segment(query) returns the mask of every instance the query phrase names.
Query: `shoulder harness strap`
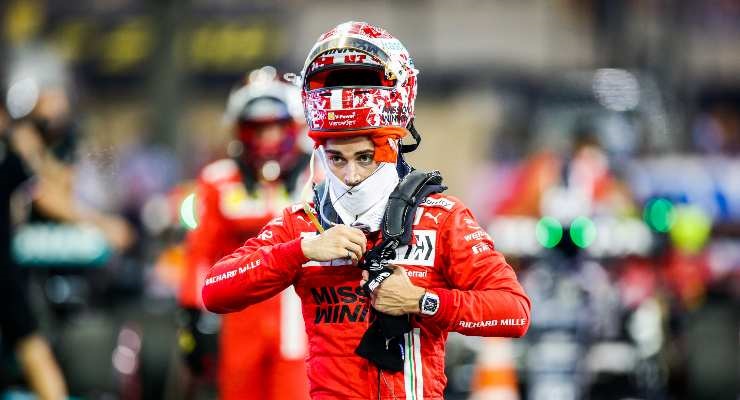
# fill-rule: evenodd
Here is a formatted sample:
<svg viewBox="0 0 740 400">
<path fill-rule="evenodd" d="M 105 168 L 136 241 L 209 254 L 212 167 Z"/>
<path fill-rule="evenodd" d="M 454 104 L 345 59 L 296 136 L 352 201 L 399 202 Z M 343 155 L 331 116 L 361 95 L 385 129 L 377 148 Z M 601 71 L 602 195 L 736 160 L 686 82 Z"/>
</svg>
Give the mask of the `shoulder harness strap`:
<svg viewBox="0 0 740 400">
<path fill-rule="evenodd" d="M 381 225 L 383 236 L 382 242 L 367 253 L 359 265 L 363 269 L 376 272 L 383 270 L 388 261 L 394 258 L 396 248 L 410 243 L 412 236 L 412 228 L 414 216 L 419 205 L 428 196 L 434 193 L 440 193 L 448 188 L 442 184 L 442 177 L 439 171 L 425 172 L 414 170 L 404 177 L 390 196 Z"/>
</svg>

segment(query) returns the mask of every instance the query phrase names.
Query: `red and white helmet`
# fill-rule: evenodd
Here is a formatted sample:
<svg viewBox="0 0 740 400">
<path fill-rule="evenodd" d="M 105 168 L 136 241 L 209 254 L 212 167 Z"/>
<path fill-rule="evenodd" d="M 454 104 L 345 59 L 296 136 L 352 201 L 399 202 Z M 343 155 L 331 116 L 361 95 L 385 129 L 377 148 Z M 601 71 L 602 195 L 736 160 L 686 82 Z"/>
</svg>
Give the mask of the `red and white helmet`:
<svg viewBox="0 0 740 400">
<path fill-rule="evenodd" d="M 302 99 L 310 137 L 318 144 L 330 138 L 366 135 L 376 138 L 379 134 L 386 137 L 403 138 L 414 116 L 414 105 L 417 89 L 417 71 L 408 52 L 401 42 L 383 29 L 364 22 L 349 21 L 341 24 L 321 35 L 309 53 L 302 71 Z"/>
</svg>

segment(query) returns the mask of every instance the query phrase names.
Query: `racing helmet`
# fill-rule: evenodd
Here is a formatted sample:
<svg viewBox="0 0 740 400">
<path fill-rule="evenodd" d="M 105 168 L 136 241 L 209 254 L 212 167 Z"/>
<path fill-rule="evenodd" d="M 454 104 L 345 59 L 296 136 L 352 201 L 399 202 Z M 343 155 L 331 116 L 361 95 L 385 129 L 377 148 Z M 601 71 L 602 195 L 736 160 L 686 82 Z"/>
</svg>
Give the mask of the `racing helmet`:
<svg viewBox="0 0 740 400">
<path fill-rule="evenodd" d="M 364 22 L 349 21 L 335 27 L 320 36 L 308 54 L 301 73 L 301 90 L 303 106 L 308 127 L 308 136 L 312 138 L 317 146 L 324 143 L 327 139 L 357 136 L 368 136 L 376 143 L 376 161 L 394 161 L 399 148 L 390 141 L 396 142 L 410 132 L 419 140 L 413 127 L 414 103 L 416 97 L 418 72 L 407 50 L 401 42 L 383 29 Z"/>
<path fill-rule="evenodd" d="M 225 123 L 234 127 L 236 137 L 243 147 L 241 151 L 252 166 L 258 169 L 266 161 L 271 160 L 280 162 L 287 155 L 295 152 L 299 134 L 305 126 L 305 122 L 300 97 L 300 91 L 296 86 L 279 79 L 276 69 L 270 66 L 266 66 L 248 73 L 243 85 L 232 91 L 229 96 L 223 119 Z M 258 134 L 263 127 L 274 124 L 279 125 L 282 131 L 279 140 L 268 143 L 260 139 Z"/>
</svg>

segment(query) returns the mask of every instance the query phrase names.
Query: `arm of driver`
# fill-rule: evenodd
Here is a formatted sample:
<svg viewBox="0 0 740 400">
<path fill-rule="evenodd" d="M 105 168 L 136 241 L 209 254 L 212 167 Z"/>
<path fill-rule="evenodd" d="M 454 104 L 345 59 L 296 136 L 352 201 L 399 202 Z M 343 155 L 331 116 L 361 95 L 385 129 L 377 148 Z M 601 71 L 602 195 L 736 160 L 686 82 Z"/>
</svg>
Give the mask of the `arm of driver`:
<svg viewBox="0 0 740 400">
<path fill-rule="evenodd" d="M 503 255 L 495 250 L 493 240 L 477 223 L 469 210 L 463 206 L 458 206 L 445 221 L 440 237 L 443 248 L 444 272 L 451 288 L 431 289 L 440 297 L 440 308 L 436 315 L 427 318 L 440 324 L 444 329 L 461 333 L 467 335 L 517 337 L 523 336 L 529 327 L 531 302 L 518 281 L 514 270 L 506 261 Z M 470 240 L 463 240 L 470 233 L 478 233 Z"/>
<path fill-rule="evenodd" d="M 302 264 L 308 261 L 301 248 L 301 238 L 289 228 L 291 214 L 285 209 L 281 223 L 276 219 L 264 227 L 259 235 L 246 241 L 243 246 L 218 261 L 210 270 L 203 285 L 202 294 L 204 306 L 212 312 L 225 313 L 238 311 L 248 306 L 265 300 L 277 294 L 292 284 L 301 270 Z"/>
</svg>

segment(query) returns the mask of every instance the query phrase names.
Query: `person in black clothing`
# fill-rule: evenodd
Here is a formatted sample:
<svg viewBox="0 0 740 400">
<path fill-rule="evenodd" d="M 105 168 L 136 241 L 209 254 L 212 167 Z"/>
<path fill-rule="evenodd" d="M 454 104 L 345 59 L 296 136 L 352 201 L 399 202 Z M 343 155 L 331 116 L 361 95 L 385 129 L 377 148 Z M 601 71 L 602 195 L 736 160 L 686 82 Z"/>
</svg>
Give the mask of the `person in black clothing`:
<svg viewBox="0 0 740 400">
<path fill-rule="evenodd" d="M 40 399 L 56 400 L 65 398 L 67 393 L 66 384 L 47 341 L 38 331 L 38 326 L 30 305 L 28 295 L 28 285 L 26 277 L 18 266 L 14 265 L 11 253 L 11 242 L 12 226 L 10 204 L 12 195 L 33 176 L 15 147 L 19 144 L 23 146 L 23 141 L 34 141 L 31 131 L 23 131 L 17 136 L 13 135 L 13 130 L 7 123 L 4 113 L 0 109 L 0 297 L 2 308 L 0 315 L 0 341 L 3 347 L 3 353 L 14 353 L 18 360 L 30 387 Z"/>
</svg>

